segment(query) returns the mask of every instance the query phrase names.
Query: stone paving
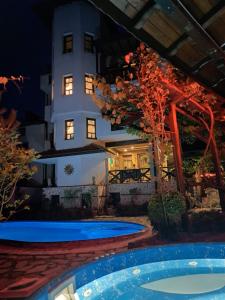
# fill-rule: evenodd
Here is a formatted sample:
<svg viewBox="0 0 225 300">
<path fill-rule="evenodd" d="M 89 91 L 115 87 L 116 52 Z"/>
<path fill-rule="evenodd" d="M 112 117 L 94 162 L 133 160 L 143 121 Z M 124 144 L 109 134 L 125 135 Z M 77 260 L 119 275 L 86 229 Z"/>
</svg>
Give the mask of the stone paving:
<svg viewBox="0 0 225 300">
<path fill-rule="evenodd" d="M 160 240 L 157 235 L 151 234 L 151 238 L 148 232 L 149 235 L 140 240 L 134 240 L 126 245 L 118 241 L 108 245 L 102 245 L 98 247 L 91 246 L 88 251 L 81 248 L 79 250 L 71 248 L 69 252 L 67 248 L 57 249 L 48 254 L 43 251 L 36 251 L 36 253 L 32 250 L 25 252 L 19 248 L 14 246 L 7 247 L 5 244 L 0 244 L 0 299 L 8 300 L 11 299 L 24 299 L 29 296 L 52 279 L 63 273 L 65 270 L 69 270 L 104 256 L 105 255 L 126 251 L 130 249 L 156 245 L 168 244 L 168 241 Z M 183 242 L 225 242 L 225 233 L 203 233 L 199 234 L 183 234 L 179 241 L 175 243 Z M 146 217 L 139 218 L 119 218 L 120 220 L 132 221 L 146 225 L 149 225 L 148 221 Z M 102 219 L 109 219 L 107 216 Z M 118 218 L 112 218 L 117 221 Z M 29 281 L 33 283 L 29 285 Z"/>
<path fill-rule="evenodd" d="M 35 290 L 48 282 L 53 278 L 59 275 L 64 271 L 78 266 L 85 263 L 92 261 L 96 257 L 100 257 L 106 253 L 103 251 L 91 251 L 88 253 L 83 254 L 51 255 L 12 255 L 8 254 L 2 255 L 0 253 L 0 299 L 9 299 L 16 298 L 23 299 L 27 296 L 30 296 Z M 35 281 L 41 283 L 35 286 L 32 285 L 32 290 L 22 289 L 16 289 L 10 290 L 10 286 L 15 286 L 19 284 L 23 278 L 35 279 Z M 110 253 L 114 253 L 119 251 L 113 248 Z M 127 250 L 127 248 L 119 249 L 120 251 Z"/>
<path fill-rule="evenodd" d="M 0 299 L 24 299 L 32 294 L 42 286 L 58 275 L 62 274 L 65 270 L 69 270 L 76 267 L 104 256 L 106 254 L 112 254 L 128 250 L 128 248 L 138 247 L 138 243 L 141 240 L 134 239 L 130 245 L 124 243 L 119 240 L 110 244 L 97 246 L 93 246 L 88 249 L 74 249 L 70 246 L 68 252 L 68 246 L 62 245 L 60 248 L 50 252 L 31 249 L 27 251 L 23 244 L 19 249 L 19 243 L 8 245 L 4 243 L 0 244 Z M 119 218 L 122 220 L 130 221 L 148 225 L 147 218 L 143 217 L 144 218 Z M 149 239 L 150 235 L 149 232 L 142 239 L 142 245 Z M 118 218 L 113 218 L 114 220 L 118 220 Z"/>
</svg>

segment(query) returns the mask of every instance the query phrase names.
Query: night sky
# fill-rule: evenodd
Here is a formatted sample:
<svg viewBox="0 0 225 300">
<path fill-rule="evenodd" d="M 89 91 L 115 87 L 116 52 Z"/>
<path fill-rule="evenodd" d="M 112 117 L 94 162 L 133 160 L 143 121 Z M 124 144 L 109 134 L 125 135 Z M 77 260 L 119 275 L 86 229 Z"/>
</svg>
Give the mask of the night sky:
<svg viewBox="0 0 225 300">
<path fill-rule="evenodd" d="M 50 31 L 35 12 L 32 6 L 38 2 L 37 0 L 8 0 L 4 1 L 0 1 L 0 12 L 1 24 L 0 28 L 1 34 L 0 61 L 0 76 L 22 75 L 28 78 L 22 85 L 22 90 L 21 94 L 14 86 L 8 86 L 8 91 L 4 95 L 3 102 L 4 106 L 13 107 L 18 110 L 18 116 L 19 120 L 23 116 L 25 111 L 31 111 L 40 115 L 43 115 L 43 95 L 40 91 L 39 85 L 40 83 L 40 74 L 45 73 L 49 69 L 51 61 L 51 40 Z"/>
</svg>

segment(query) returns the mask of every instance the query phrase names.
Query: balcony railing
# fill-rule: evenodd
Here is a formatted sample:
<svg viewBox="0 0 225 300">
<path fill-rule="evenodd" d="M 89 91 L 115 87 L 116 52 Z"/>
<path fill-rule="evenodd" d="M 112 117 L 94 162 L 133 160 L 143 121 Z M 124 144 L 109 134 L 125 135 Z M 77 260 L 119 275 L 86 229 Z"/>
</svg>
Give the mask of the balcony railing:
<svg viewBox="0 0 225 300">
<path fill-rule="evenodd" d="M 141 182 L 147 182 L 151 180 L 150 168 L 144 168 L 140 169 L 131 169 L 119 170 L 115 170 L 109 171 L 109 183 L 114 184 L 122 183 Z"/>
</svg>

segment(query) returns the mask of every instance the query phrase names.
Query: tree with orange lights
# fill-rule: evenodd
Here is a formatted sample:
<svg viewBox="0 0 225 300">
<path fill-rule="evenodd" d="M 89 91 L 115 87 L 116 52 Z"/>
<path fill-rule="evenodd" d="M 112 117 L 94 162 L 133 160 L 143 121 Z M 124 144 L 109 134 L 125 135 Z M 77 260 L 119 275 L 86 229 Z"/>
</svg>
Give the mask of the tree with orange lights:
<svg viewBox="0 0 225 300">
<path fill-rule="evenodd" d="M 177 112 L 185 116 L 195 124 L 192 128 L 192 134 L 206 143 L 205 154 L 211 149 L 214 157 L 217 177 L 217 182 L 220 193 L 222 195 L 224 187 L 220 172 L 220 164 L 214 134 L 214 108 L 219 100 L 219 97 L 174 67 L 167 61 L 159 56 L 156 52 L 141 43 L 136 53 L 130 53 L 125 56 L 126 63 L 130 66 L 135 66 L 133 71 L 129 72 L 128 81 L 118 76 L 116 79 L 114 88 L 107 84 L 103 78 L 96 78 L 95 84 L 96 92 L 93 96 L 93 100 L 100 108 L 103 116 L 114 124 L 123 124 L 130 128 L 132 132 L 147 136 L 153 146 L 154 152 L 154 158 L 157 170 L 157 179 L 159 192 L 162 192 L 162 170 L 165 153 L 165 145 L 172 140 L 178 184 L 178 187 L 181 192 L 185 191 L 182 169 L 182 161 L 177 116 Z M 222 209 L 225 209 L 225 198 L 221 202 Z"/>
<path fill-rule="evenodd" d="M 28 206 L 23 206 L 29 197 L 27 194 L 17 198 L 16 192 L 17 183 L 22 179 L 31 177 L 37 169 L 29 165 L 37 156 L 35 151 L 31 149 L 25 149 L 21 146 L 21 142 L 19 140 L 19 135 L 16 130 L 19 124 L 19 123 L 16 119 L 16 110 L 11 110 L 9 114 L 5 117 L 6 109 L 0 107 L 0 170 L 1 168 L 0 177 L 0 221 L 7 220 L 16 212 L 27 207 Z M 1 97 L 6 88 L 7 84 L 11 82 L 17 86 L 22 79 L 22 77 L 0 77 L 1 92 Z"/>
</svg>

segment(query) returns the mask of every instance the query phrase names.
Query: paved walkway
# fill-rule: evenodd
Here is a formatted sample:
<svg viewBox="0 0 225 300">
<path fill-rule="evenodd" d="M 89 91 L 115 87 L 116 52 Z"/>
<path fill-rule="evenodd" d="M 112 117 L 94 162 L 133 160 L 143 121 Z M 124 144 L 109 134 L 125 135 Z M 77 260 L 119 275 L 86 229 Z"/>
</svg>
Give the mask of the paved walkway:
<svg viewBox="0 0 225 300">
<path fill-rule="evenodd" d="M 89 253 L 52 255 L 20 255 L 0 254 L 0 299 L 7 299 L 18 298 L 23 299 L 28 296 L 29 296 L 36 290 L 48 282 L 53 278 L 59 275 L 65 271 L 91 261 L 97 257 L 101 257 L 105 254 L 105 251 L 90 251 Z M 117 250 L 116 248 L 106 253 L 114 253 L 127 250 L 127 248 Z M 29 285 L 29 283 L 34 281 L 36 283 Z M 25 284 L 29 278 L 28 285 Z"/>
</svg>

